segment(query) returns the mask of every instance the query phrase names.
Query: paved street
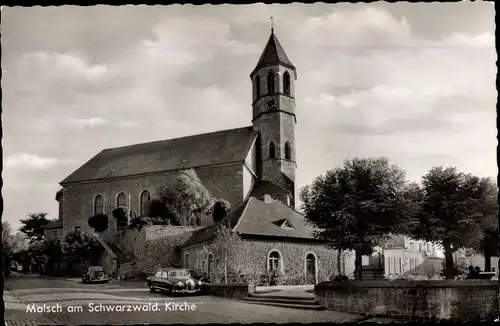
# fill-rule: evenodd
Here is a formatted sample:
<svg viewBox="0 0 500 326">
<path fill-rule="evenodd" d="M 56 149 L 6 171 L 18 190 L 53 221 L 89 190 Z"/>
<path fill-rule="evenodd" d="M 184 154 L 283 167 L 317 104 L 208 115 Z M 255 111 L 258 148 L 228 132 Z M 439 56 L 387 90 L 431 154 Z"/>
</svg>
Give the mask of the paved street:
<svg viewBox="0 0 500 326">
<path fill-rule="evenodd" d="M 92 285 L 82 284 L 74 280 L 56 279 L 48 279 L 26 276 L 10 277 L 6 282 L 6 293 L 4 297 L 6 308 L 5 318 L 7 325 L 49 325 L 62 324 L 66 325 L 83 324 L 161 324 L 181 323 L 185 324 L 212 323 L 254 323 L 258 322 L 287 323 L 298 322 L 302 323 L 313 322 L 351 322 L 361 320 L 359 315 L 329 311 L 297 310 L 293 309 L 252 304 L 234 300 L 209 296 L 172 298 L 164 294 L 152 293 L 145 287 L 143 282 L 113 282 L 103 285 Z M 142 307 L 149 304 L 149 308 L 153 307 L 156 302 L 161 311 L 105 311 L 99 312 L 90 310 L 99 308 L 99 304 L 116 309 L 121 305 L 137 305 L 134 307 Z M 38 307 L 46 307 L 59 305 L 58 312 L 27 312 L 27 307 L 30 303 Z M 173 309 L 175 303 L 188 308 L 195 304 L 195 311 L 179 311 L 166 310 L 165 303 L 169 304 L 167 309 Z M 77 307 L 82 307 L 83 311 L 77 311 Z M 70 313 L 68 309 L 76 310 Z"/>
</svg>

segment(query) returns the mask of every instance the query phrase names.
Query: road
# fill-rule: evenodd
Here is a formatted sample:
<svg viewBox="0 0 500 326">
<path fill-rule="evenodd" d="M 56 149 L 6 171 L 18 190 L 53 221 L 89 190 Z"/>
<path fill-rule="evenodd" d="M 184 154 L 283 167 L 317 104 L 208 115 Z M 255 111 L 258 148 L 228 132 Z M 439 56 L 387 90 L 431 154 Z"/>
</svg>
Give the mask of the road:
<svg viewBox="0 0 500 326">
<path fill-rule="evenodd" d="M 218 323 L 268 323 L 353 322 L 361 319 L 359 315 L 329 311 L 298 310 L 294 309 L 252 304 L 236 300 L 209 296 L 183 297 L 172 298 L 162 293 L 150 293 L 142 282 L 112 282 L 105 285 L 91 284 L 83 284 L 73 280 L 59 279 L 49 279 L 27 276 L 15 276 L 6 280 L 6 288 L 10 294 L 4 296 L 6 307 L 5 319 L 8 326 L 27 325 L 51 325 L 62 324 L 66 325 L 85 324 L 99 325 L 104 324 L 124 325 L 131 324 L 195 324 Z M 27 306 L 40 308 L 59 305 L 58 312 L 27 312 Z M 130 305 L 140 306 L 143 311 L 116 311 L 118 305 L 126 310 Z M 115 311 L 94 311 L 100 304 L 115 309 Z M 160 311 L 144 311 L 145 304 L 150 309 L 157 303 Z M 179 304 L 177 311 L 173 311 L 175 304 Z M 185 307 L 183 311 L 178 310 L 180 306 Z"/>
</svg>

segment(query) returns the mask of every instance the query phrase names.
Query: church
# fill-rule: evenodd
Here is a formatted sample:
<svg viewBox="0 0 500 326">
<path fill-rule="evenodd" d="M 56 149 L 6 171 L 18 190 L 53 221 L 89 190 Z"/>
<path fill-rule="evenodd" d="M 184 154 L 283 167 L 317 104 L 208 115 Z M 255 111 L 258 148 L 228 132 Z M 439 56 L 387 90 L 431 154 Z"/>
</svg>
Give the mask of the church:
<svg viewBox="0 0 500 326">
<path fill-rule="evenodd" d="M 254 260 L 245 258 L 247 264 L 258 264 L 269 270 L 275 269 L 286 275 L 294 275 L 305 282 L 320 282 L 335 274 L 337 253 L 322 242 L 314 238 L 312 229 L 307 226 L 302 215 L 296 209 L 296 192 L 295 177 L 297 168 L 295 127 L 297 123 L 295 95 L 296 68 L 286 54 L 275 33 L 271 29 L 271 35 L 255 68 L 250 74 L 252 95 L 252 121 L 248 127 L 220 131 L 103 150 L 59 183 L 63 188 L 55 195 L 59 205 L 59 218 L 62 223 L 63 234 L 77 227 L 92 233 L 87 223 L 88 217 L 101 213 L 109 215 L 117 207 L 130 207 L 137 216 L 144 216 L 158 186 L 169 184 L 179 171 L 193 169 L 203 184 L 213 197 L 226 199 L 231 205 L 231 210 L 223 222 L 215 224 L 209 215 L 195 222 L 197 228 L 179 248 L 183 267 L 196 268 L 209 272 L 218 260 L 209 249 L 217 229 L 223 224 L 228 225 L 242 237 Z M 111 217 L 107 240 L 112 239 L 109 235 L 116 231 L 116 224 Z"/>
</svg>

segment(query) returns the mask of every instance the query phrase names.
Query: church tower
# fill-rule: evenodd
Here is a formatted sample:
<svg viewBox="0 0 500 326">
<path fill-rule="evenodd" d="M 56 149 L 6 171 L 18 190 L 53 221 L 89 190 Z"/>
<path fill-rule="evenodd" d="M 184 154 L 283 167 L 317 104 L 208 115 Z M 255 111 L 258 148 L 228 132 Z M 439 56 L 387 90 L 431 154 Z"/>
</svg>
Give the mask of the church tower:
<svg viewBox="0 0 500 326">
<path fill-rule="evenodd" d="M 259 132 L 259 179 L 271 182 L 291 192 L 290 206 L 294 207 L 295 199 L 296 142 L 295 137 L 295 126 L 296 122 L 295 109 L 295 82 L 297 78 L 296 69 L 287 57 L 272 28 L 270 37 L 257 65 L 250 76 L 253 87 L 253 129 Z"/>
</svg>

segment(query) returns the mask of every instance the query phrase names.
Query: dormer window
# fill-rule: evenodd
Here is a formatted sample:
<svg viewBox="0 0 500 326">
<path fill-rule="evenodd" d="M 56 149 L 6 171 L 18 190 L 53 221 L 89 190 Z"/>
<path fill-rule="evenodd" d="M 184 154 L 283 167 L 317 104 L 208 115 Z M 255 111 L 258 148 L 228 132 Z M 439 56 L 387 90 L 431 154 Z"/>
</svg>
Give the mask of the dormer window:
<svg viewBox="0 0 500 326">
<path fill-rule="evenodd" d="M 284 218 L 286 219 L 281 219 L 274 222 L 273 223 L 281 228 L 291 230 L 295 229 L 295 228 L 291 222 L 288 219 Z"/>
<path fill-rule="evenodd" d="M 286 229 L 294 229 L 294 227 L 291 222 L 287 219 L 285 219 L 282 223 L 280 227 Z"/>
</svg>

